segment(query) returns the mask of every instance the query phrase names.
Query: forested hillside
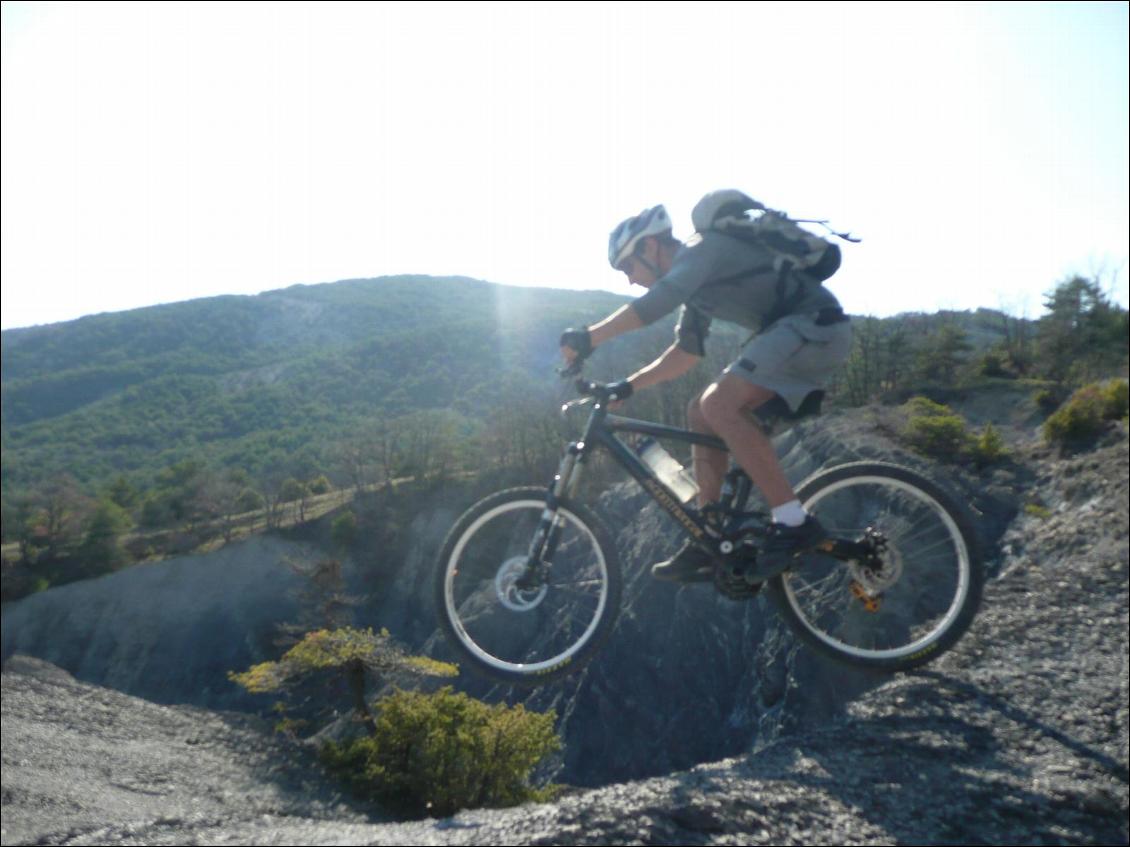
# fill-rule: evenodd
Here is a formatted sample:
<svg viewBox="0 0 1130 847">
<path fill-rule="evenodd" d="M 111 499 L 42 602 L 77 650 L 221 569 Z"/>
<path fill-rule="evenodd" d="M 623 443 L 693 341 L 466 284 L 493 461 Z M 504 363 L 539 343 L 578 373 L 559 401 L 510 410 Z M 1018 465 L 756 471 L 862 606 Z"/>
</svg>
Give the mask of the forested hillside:
<svg viewBox="0 0 1130 847">
<path fill-rule="evenodd" d="M 478 418 L 499 396 L 494 386 L 509 379 L 544 383 L 551 376 L 558 332 L 565 326 L 609 311 L 619 303 L 615 296 L 509 288 L 469 280 L 401 277 L 292 288 L 252 297 L 222 297 L 87 318 L 70 323 L 3 333 L 4 490 L 11 494 L 65 471 L 85 489 L 107 484 L 118 473 L 141 485 L 181 458 L 201 458 L 256 475 L 264 468 L 291 464 L 294 454 L 306 448 L 314 454 L 373 418 L 394 419 L 416 411 L 447 410 Z"/>
</svg>

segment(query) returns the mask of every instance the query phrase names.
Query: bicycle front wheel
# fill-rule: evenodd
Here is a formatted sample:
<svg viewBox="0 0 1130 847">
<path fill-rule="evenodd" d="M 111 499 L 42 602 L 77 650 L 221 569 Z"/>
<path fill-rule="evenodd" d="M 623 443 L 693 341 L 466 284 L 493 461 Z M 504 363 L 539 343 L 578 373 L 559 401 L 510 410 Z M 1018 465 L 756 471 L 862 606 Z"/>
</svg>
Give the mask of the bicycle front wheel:
<svg viewBox="0 0 1130 847">
<path fill-rule="evenodd" d="M 906 468 L 878 463 L 852 463 L 815 475 L 798 488 L 798 497 L 834 538 L 861 542 L 872 554 L 845 561 L 820 553 L 807 554 L 791 570 L 770 581 L 770 596 L 787 622 L 807 644 L 841 661 L 884 670 L 906 670 L 929 662 L 954 645 L 972 622 L 980 601 L 984 575 L 975 537 L 964 511 L 933 482 Z"/>
<path fill-rule="evenodd" d="M 525 587 L 523 581 L 534 539 L 546 510 L 545 489 L 525 488 L 500 492 L 479 502 L 464 514 L 449 533 L 440 555 L 435 589 L 438 618 L 451 644 L 474 670 L 511 684 L 538 685 L 576 671 L 594 656 L 611 630 L 619 608 L 622 581 L 614 546 L 601 522 L 583 505 L 561 501 L 555 517 L 555 542 L 545 575 L 536 586 Z"/>
</svg>

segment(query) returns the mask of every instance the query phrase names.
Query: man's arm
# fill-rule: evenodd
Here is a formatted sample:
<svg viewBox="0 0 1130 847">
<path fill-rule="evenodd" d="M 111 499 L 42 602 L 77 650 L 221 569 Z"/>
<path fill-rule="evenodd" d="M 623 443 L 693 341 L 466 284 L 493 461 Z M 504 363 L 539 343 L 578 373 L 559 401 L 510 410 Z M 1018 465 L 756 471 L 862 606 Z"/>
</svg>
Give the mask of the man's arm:
<svg viewBox="0 0 1130 847">
<path fill-rule="evenodd" d="M 578 354 L 585 358 L 599 345 L 618 336 L 644 326 L 631 304 L 627 304 L 605 319 L 589 327 L 579 330 L 568 329 L 562 336 L 561 353 L 566 362 L 572 364 Z M 568 336 L 579 336 L 572 339 Z M 587 333 L 587 339 L 583 336 Z"/>
<path fill-rule="evenodd" d="M 674 379 L 685 374 L 699 362 L 701 357 L 680 348 L 674 344 L 655 360 L 628 378 L 632 386 L 633 392 Z"/>
<path fill-rule="evenodd" d="M 633 391 L 648 387 L 677 378 L 692 369 L 703 357 L 680 347 L 678 340 L 655 360 L 628 378 Z M 592 349 L 604 342 L 645 325 L 629 303 L 602 321 L 588 328 Z M 568 347 L 561 348 L 568 362 L 572 362 L 576 354 L 574 350 Z"/>
<path fill-rule="evenodd" d="M 607 318 L 589 327 L 592 344 L 594 348 L 607 341 L 626 333 L 640 328 L 644 325 L 637 312 L 633 309 L 632 304 L 626 304 Z"/>
</svg>

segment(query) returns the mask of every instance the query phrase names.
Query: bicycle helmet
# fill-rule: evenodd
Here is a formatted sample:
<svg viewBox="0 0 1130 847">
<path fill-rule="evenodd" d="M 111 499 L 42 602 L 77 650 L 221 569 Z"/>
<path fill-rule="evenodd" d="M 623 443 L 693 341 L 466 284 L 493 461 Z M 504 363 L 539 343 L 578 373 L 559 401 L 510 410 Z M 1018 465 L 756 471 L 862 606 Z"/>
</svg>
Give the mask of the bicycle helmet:
<svg viewBox="0 0 1130 847">
<path fill-rule="evenodd" d="M 672 227 L 669 215 L 663 205 L 658 205 L 642 212 L 638 215 L 624 221 L 613 230 L 609 239 L 609 261 L 614 269 L 619 269 L 619 264 L 632 253 L 641 238 L 671 231 Z"/>
</svg>

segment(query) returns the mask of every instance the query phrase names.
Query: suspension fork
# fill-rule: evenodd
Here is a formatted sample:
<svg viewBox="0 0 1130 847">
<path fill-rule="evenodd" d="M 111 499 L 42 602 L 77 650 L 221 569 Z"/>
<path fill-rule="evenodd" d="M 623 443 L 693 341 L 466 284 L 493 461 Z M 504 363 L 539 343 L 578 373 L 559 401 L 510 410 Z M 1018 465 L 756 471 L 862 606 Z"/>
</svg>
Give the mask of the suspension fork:
<svg viewBox="0 0 1130 847">
<path fill-rule="evenodd" d="M 519 588 L 526 589 L 538 586 L 545 581 L 558 545 L 564 521 L 558 514 L 560 500 L 571 496 L 576 490 L 580 480 L 584 446 L 584 442 L 573 442 L 567 448 L 562 458 L 555 476 L 546 493 L 546 505 L 529 548 L 525 574 L 516 582 Z"/>
</svg>

